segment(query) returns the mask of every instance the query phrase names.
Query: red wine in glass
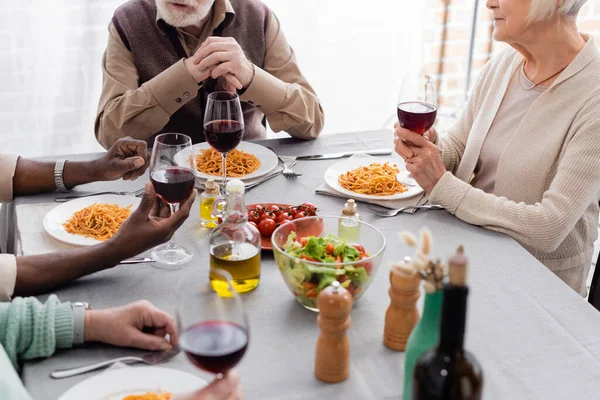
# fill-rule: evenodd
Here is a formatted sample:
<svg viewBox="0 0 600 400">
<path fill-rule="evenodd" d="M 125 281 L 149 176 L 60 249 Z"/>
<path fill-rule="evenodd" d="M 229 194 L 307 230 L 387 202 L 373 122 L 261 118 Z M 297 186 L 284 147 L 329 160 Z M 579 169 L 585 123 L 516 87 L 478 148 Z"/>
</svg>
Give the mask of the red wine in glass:
<svg viewBox="0 0 600 400">
<path fill-rule="evenodd" d="M 227 153 L 236 148 L 242 140 L 243 134 L 243 127 L 240 122 L 232 120 L 215 120 L 206 123 L 204 127 L 205 131 L 205 137 L 210 146 L 221 153 Z"/>
<path fill-rule="evenodd" d="M 215 320 L 194 324 L 183 331 L 180 337 L 180 347 L 197 367 L 209 372 L 217 374 L 224 374 L 228 371 L 236 366 L 242 358 L 247 348 L 249 340 L 249 336 L 246 329 L 237 323 L 226 321 Z"/>
<path fill-rule="evenodd" d="M 170 167 L 153 171 L 151 175 L 151 181 L 156 192 L 159 197 L 166 202 L 171 204 L 180 203 L 186 200 L 191 194 L 194 188 L 195 180 L 195 173 L 188 169 L 181 167 Z"/>
<path fill-rule="evenodd" d="M 437 112 L 437 108 L 433 105 L 429 103 L 416 101 L 414 102 L 403 102 L 399 104 L 398 103 L 397 112 L 399 122 L 402 127 L 418 134 L 422 135 L 432 127 L 436 119 Z"/>
</svg>

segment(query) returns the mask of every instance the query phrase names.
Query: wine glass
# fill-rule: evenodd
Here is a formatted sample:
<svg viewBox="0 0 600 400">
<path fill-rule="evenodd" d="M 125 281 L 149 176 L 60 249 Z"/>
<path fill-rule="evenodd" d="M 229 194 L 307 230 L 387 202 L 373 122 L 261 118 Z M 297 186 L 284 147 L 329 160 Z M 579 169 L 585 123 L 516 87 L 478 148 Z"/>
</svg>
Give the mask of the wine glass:
<svg viewBox="0 0 600 400">
<path fill-rule="evenodd" d="M 150 178 L 157 196 L 170 207 L 172 213 L 176 212 L 180 203 L 188 199 L 194 188 L 195 181 L 194 162 L 194 153 L 190 136 L 178 133 L 165 133 L 157 136 L 154 143 L 149 170 Z M 170 241 L 153 249 L 152 256 L 157 262 L 169 265 L 178 265 L 188 262 L 193 256 L 192 251 L 184 246 L 177 245 Z"/>
<path fill-rule="evenodd" d="M 244 126 L 244 119 L 239 97 L 236 93 L 221 91 L 208 94 L 206 109 L 204 116 L 204 134 L 206 140 L 212 148 L 221 153 L 222 157 L 222 185 L 224 190 L 226 182 L 226 161 L 227 153 L 236 148 L 243 138 Z"/>
<path fill-rule="evenodd" d="M 227 271 L 212 267 L 209 274 L 211 281 L 218 281 L 220 286 L 219 292 L 214 291 L 208 282 L 200 285 L 196 279 L 188 279 L 182 283 L 177 308 L 177 319 L 179 335 L 179 346 L 195 366 L 207 372 L 216 374 L 219 379 L 228 371 L 236 366 L 245 354 L 249 341 L 249 326 L 243 308 L 241 300 L 232 285 L 232 277 Z"/>
<path fill-rule="evenodd" d="M 398 119 L 401 126 L 418 134 L 422 135 L 432 127 L 435 121 L 437 113 L 437 105 L 435 89 L 432 78 L 427 75 L 420 74 L 407 75 L 403 78 L 398 101 L 397 110 Z"/>
</svg>

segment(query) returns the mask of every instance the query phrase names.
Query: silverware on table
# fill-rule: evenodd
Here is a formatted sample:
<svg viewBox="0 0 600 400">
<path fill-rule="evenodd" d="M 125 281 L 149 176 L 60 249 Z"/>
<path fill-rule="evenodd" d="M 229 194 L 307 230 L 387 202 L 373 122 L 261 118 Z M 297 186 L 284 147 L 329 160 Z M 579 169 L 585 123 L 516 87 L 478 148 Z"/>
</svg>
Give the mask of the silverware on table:
<svg viewBox="0 0 600 400">
<path fill-rule="evenodd" d="M 170 350 L 159 352 L 154 352 L 146 354 L 140 357 L 128 356 L 130 357 L 122 357 L 83 366 L 65 369 L 61 369 L 53 371 L 50 376 L 55 379 L 67 378 L 106 367 L 118 362 L 125 363 L 127 364 L 141 362 L 146 364 L 153 365 L 166 361 L 176 355 L 180 352 L 179 348 L 174 347 Z"/>
<path fill-rule="evenodd" d="M 55 202 L 66 202 L 75 199 L 93 196 L 99 195 L 110 194 L 129 196 L 133 196 L 136 197 L 144 193 L 144 188 L 139 189 L 134 191 L 104 191 L 89 193 L 74 195 L 64 196 L 55 198 Z"/>
<path fill-rule="evenodd" d="M 297 173 L 292 170 L 291 167 L 292 167 L 297 163 L 296 158 L 297 157 L 281 156 L 277 155 L 269 146 L 269 150 L 273 151 L 284 168 L 282 172 L 285 177 L 288 178 L 295 178 L 302 175 L 301 173 Z M 286 160 L 283 159 L 285 158 Z"/>
<path fill-rule="evenodd" d="M 440 205 L 415 205 L 413 206 L 407 206 L 396 209 L 390 210 L 378 209 L 371 207 L 366 207 L 369 211 L 379 216 L 384 217 L 392 217 L 403 211 L 413 209 L 442 210 L 445 208 Z"/>
<path fill-rule="evenodd" d="M 388 155 L 392 154 L 392 150 L 388 149 L 377 149 L 375 150 L 355 151 L 335 153 L 330 153 L 320 154 L 314 155 L 300 156 L 295 157 L 296 160 L 316 160 L 335 159 L 347 157 L 358 154 L 363 154 L 375 156 Z"/>
<path fill-rule="evenodd" d="M 142 257 L 140 258 L 132 258 L 124 260 L 119 263 L 119 265 L 133 264 L 146 263 L 152 262 L 156 261 L 152 258 L 150 257 Z"/>
<path fill-rule="evenodd" d="M 290 168 L 296 165 L 297 161 L 293 161 L 287 164 L 283 163 L 284 168 L 282 172 L 285 177 L 288 178 L 295 178 L 302 175 L 303 174 L 295 172 Z"/>
<path fill-rule="evenodd" d="M 265 177 L 256 182 L 246 185 L 245 192 L 246 190 L 246 192 L 259 185 L 273 178 L 282 174 L 282 170 L 271 175 L 268 175 Z"/>
<path fill-rule="evenodd" d="M 245 190 L 247 191 L 275 177 L 280 175 L 284 171 L 279 171 L 272 174 L 268 174 L 264 177 L 257 181 L 250 183 L 245 186 Z M 199 190 L 200 191 L 204 191 L 205 189 L 205 184 L 203 183 L 196 182 L 196 186 Z"/>
</svg>

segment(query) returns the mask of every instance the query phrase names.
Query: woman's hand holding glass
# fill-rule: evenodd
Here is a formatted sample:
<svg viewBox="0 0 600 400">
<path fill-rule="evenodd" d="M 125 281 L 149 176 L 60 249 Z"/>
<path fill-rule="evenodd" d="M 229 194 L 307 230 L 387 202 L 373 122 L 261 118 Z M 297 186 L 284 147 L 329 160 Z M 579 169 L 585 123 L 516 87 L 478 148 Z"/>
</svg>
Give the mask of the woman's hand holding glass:
<svg viewBox="0 0 600 400">
<path fill-rule="evenodd" d="M 395 151 L 405 160 L 407 169 L 418 184 L 429 194 L 447 170 L 443 163 L 440 150 L 433 142 L 437 141 L 437 132 L 432 128 L 422 136 L 409 130 L 402 128 L 399 123 L 396 123 L 394 141 L 395 147 Z"/>
</svg>

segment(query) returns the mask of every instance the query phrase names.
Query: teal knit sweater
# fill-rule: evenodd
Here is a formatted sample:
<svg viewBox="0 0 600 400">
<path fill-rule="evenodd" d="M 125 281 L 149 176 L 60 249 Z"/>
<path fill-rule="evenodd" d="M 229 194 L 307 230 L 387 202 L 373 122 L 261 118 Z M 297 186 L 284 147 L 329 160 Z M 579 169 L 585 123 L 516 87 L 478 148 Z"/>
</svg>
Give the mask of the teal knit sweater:
<svg viewBox="0 0 600 400">
<path fill-rule="evenodd" d="M 10 399 L 18 400 L 30 398 L 23 386 L 16 372 L 19 360 L 31 359 L 51 356 L 57 348 L 67 348 L 72 346 L 73 340 L 73 327 L 72 312 L 70 303 L 61 303 L 56 296 L 51 295 L 45 304 L 41 304 L 36 298 L 15 298 L 11 303 L 0 303 L 0 399 Z"/>
</svg>

